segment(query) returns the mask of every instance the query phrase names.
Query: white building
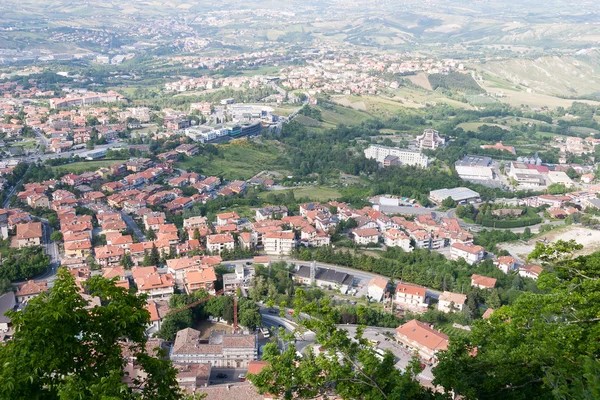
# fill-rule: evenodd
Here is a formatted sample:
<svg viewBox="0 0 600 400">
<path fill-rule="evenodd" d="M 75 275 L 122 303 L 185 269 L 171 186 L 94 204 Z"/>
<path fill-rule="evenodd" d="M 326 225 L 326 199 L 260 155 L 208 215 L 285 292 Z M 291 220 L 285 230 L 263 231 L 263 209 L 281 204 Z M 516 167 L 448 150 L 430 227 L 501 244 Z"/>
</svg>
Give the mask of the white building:
<svg viewBox="0 0 600 400">
<path fill-rule="evenodd" d="M 379 237 L 379 230 L 372 228 L 365 228 L 361 229 L 356 229 L 352 231 L 353 239 L 356 244 L 363 245 L 367 245 L 373 243 L 378 243 Z"/>
<path fill-rule="evenodd" d="M 443 147 L 445 144 L 445 139 L 439 136 L 439 132 L 435 130 L 431 129 L 425 129 L 423 135 L 417 136 L 416 141 L 420 149 L 427 149 L 434 150 L 441 146 Z"/>
<path fill-rule="evenodd" d="M 543 268 L 538 265 L 532 264 L 527 264 L 520 267 L 518 272 L 519 276 L 536 280 L 543 271 Z"/>
<path fill-rule="evenodd" d="M 477 245 L 467 244 L 463 244 L 458 242 L 454 242 L 450 247 L 451 247 L 450 257 L 455 260 L 462 258 L 469 264 L 474 264 L 483 260 L 484 259 L 485 251 L 483 247 Z"/>
<path fill-rule="evenodd" d="M 395 302 L 401 306 L 405 306 L 409 308 L 427 308 L 426 297 L 426 288 L 421 286 L 405 283 L 399 283 L 396 288 L 395 297 Z"/>
<path fill-rule="evenodd" d="M 364 151 L 365 157 L 369 159 L 375 159 L 378 163 L 383 164 L 387 156 L 392 156 L 397 157 L 397 162 L 401 165 L 417 166 L 425 168 L 429 166 L 429 161 L 427 157 L 419 151 L 415 151 L 393 147 L 389 147 L 378 145 L 372 145 Z"/>
<path fill-rule="evenodd" d="M 247 368 L 250 361 L 258 359 L 258 335 L 231 334 L 227 334 L 223 331 L 212 331 L 208 341 L 200 339 L 200 331 L 190 328 L 186 328 L 178 332 L 174 343 L 170 353 L 170 358 L 173 363 L 195 364 L 198 363 L 209 363 L 212 367 L 221 368 Z"/>
<path fill-rule="evenodd" d="M 265 252 L 270 255 L 287 255 L 291 254 L 294 249 L 296 245 L 295 235 L 293 231 L 275 231 L 273 232 L 267 232 L 264 236 L 263 240 L 264 248 Z"/>
<path fill-rule="evenodd" d="M 492 164 L 492 160 L 490 157 L 474 156 L 467 155 L 461 160 L 456 161 L 455 168 L 460 177 L 465 180 L 494 180 L 494 174 Z"/>
<path fill-rule="evenodd" d="M 373 300 L 377 302 L 381 301 L 386 293 L 389 282 L 385 279 L 380 277 L 375 277 L 369 281 L 367 288 L 367 295 Z"/>
<path fill-rule="evenodd" d="M 456 293 L 445 291 L 439 296 L 437 309 L 443 312 L 448 313 L 456 311 L 463 311 L 467 296 L 463 294 Z"/>
<path fill-rule="evenodd" d="M 230 251 L 234 250 L 235 244 L 234 237 L 230 234 L 216 234 L 207 236 L 207 251 L 215 253 L 219 253 L 225 250 L 229 250 Z"/>
<path fill-rule="evenodd" d="M 383 233 L 384 239 L 384 244 L 389 247 L 398 247 L 402 248 L 406 252 L 411 252 L 413 249 L 411 245 L 410 237 L 405 234 L 397 229 L 389 229 Z"/>
</svg>

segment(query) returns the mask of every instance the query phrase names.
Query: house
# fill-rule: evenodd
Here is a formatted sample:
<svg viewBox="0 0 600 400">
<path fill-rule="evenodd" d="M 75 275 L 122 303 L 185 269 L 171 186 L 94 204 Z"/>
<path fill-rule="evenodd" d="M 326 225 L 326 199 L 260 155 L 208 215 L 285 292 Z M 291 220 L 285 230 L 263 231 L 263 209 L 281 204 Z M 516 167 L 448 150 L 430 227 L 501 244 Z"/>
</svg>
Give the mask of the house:
<svg viewBox="0 0 600 400">
<path fill-rule="evenodd" d="M 489 319 L 493 313 L 495 309 L 489 308 L 488 307 L 484 313 L 483 312 L 482 319 Z"/>
<path fill-rule="evenodd" d="M 511 256 L 501 256 L 494 261 L 494 265 L 506 274 L 507 274 L 516 268 L 517 263 L 516 259 Z"/>
<path fill-rule="evenodd" d="M 536 280 L 543 271 L 543 269 L 541 266 L 533 264 L 525 264 L 519 268 L 519 273 L 518 271 L 519 276 Z"/>
<path fill-rule="evenodd" d="M 199 150 L 197 145 L 190 144 L 182 144 L 175 148 L 176 153 L 184 154 L 187 156 L 191 157 L 197 154 Z"/>
<path fill-rule="evenodd" d="M 206 268 L 194 269 L 185 271 L 184 286 L 186 293 L 189 294 L 201 289 L 206 290 L 208 293 L 213 294 L 215 293 L 214 284 L 217 280 L 214 268 L 212 267 L 208 267 Z"/>
<path fill-rule="evenodd" d="M 34 280 L 30 280 L 25 283 L 19 286 L 16 292 L 16 302 L 20 304 L 20 303 L 24 303 L 44 292 L 46 292 L 48 289 L 47 281 L 34 282 Z"/>
<path fill-rule="evenodd" d="M 475 274 L 473 274 L 471 278 L 471 286 L 476 287 L 482 289 L 493 289 L 495 286 L 497 280 L 494 278 L 487 277 Z"/>
<path fill-rule="evenodd" d="M 250 249 L 255 248 L 257 243 L 257 236 L 255 232 L 243 232 L 239 234 L 238 242 L 239 241 L 240 248 L 247 250 Z"/>
<path fill-rule="evenodd" d="M 590 184 L 595 180 L 595 175 L 590 173 L 588 174 L 584 174 L 581 176 L 581 180 L 583 183 Z"/>
<path fill-rule="evenodd" d="M 50 205 L 49 200 L 47 196 L 43 194 L 34 194 L 27 197 L 27 204 L 32 208 L 49 208 Z"/>
<path fill-rule="evenodd" d="M 397 284 L 395 294 L 395 302 L 399 305 L 408 308 L 414 308 L 421 309 L 427 307 L 426 296 L 426 288 L 418 285 L 401 282 Z"/>
<path fill-rule="evenodd" d="M 463 311 L 467 296 L 463 294 L 456 293 L 445 291 L 438 297 L 438 302 L 437 309 L 445 313 L 448 313 L 456 311 Z"/>
<path fill-rule="evenodd" d="M 246 267 L 243 265 L 237 265 L 235 268 L 235 272 L 231 273 L 223 274 L 223 288 L 226 294 L 236 294 L 237 288 L 241 287 L 245 289 L 249 289 L 250 283 L 253 278 L 255 274 L 255 269 L 252 267 Z"/>
<path fill-rule="evenodd" d="M 111 266 L 116 266 L 120 261 L 125 254 L 125 250 L 118 246 L 113 246 L 108 245 L 104 246 L 98 247 L 95 250 L 95 256 L 98 263 L 99 264 L 104 267 Z"/>
<path fill-rule="evenodd" d="M 233 251 L 235 246 L 235 241 L 232 235 L 228 233 L 224 234 L 208 235 L 206 241 L 206 246 L 208 251 L 214 253 L 219 253 L 224 250 Z"/>
<path fill-rule="evenodd" d="M 389 285 L 389 281 L 383 278 L 379 277 L 373 277 L 369 282 L 367 288 L 367 296 L 372 300 L 378 302 L 382 300 L 387 291 L 388 285 Z"/>
<path fill-rule="evenodd" d="M 410 252 L 413 250 L 410 238 L 405 234 L 401 231 L 397 229 L 388 229 L 383 234 L 384 240 L 384 244 L 389 247 L 398 247 L 402 248 L 406 252 Z"/>
<path fill-rule="evenodd" d="M 448 350 L 448 336 L 432 328 L 429 324 L 414 319 L 396 328 L 396 340 L 403 345 L 417 352 L 422 359 L 429 362 L 437 362 L 436 354 L 440 351 Z"/>
<path fill-rule="evenodd" d="M 19 248 L 27 247 L 32 246 L 37 246 L 41 245 L 42 237 L 42 226 L 41 222 L 32 222 L 28 223 L 22 224 L 17 225 L 16 242 Z"/>
<path fill-rule="evenodd" d="M 261 209 L 256 210 L 256 215 L 255 217 L 256 221 L 261 221 L 267 219 L 280 219 L 288 216 L 288 208 L 285 206 L 268 206 Z"/>
<path fill-rule="evenodd" d="M 293 231 L 273 231 L 265 233 L 263 239 L 264 249 L 267 254 L 272 255 L 287 255 L 291 254 L 294 249 L 296 245 L 295 235 Z"/>
<path fill-rule="evenodd" d="M 481 261 L 484 259 L 485 249 L 481 246 L 469 244 L 464 244 L 456 242 L 451 245 L 450 258 L 454 260 L 458 260 L 459 258 L 463 258 L 467 263 L 471 265 Z"/>
<path fill-rule="evenodd" d="M 237 225 L 240 219 L 239 215 L 235 212 L 228 212 L 230 213 L 225 213 L 217 214 L 216 226 L 220 226 L 227 225 L 232 223 Z"/>
<path fill-rule="evenodd" d="M 364 228 L 360 229 L 355 229 L 352 231 L 353 239 L 356 244 L 363 245 L 367 245 L 373 243 L 378 243 L 379 239 L 379 230 L 372 228 Z"/>
<path fill-rule="evenodd" d="M 211 373 L 211 365 L 208 363 L 196 363 L 194 364 L 174 364 L 173 366 L 177 371 L 176 381 L 181 389 L 188 393 L 194 393 L 199 389 L 208 386 Z"/>
<path fill-rule="evenodd" d="M 149 298 L 169 298 L 174 292 L 175 283 L 172 275 L 168 273 L 164 274 L 159 274 L 156 267 L 133 267 L 131 271 L 134 281 L 138 289 L 138 292 L 147 294 Z"/>
<path fill-rule="evenodd" d="M 72 241 L 64 243 L 65 256 L 72 258 L 84 258 L 91 254 L 92 250 L 92 243 L 90 239 L 86 238 L 85 240 L 79 241 Z"/>
<path fill-rule="evenodd" d="M 170 354 L 170 358 L 173 363 L 193 364 L 202 363 L 208 363 L 214 368 L 247 368 L 250 362 L 258 358 L 258 337 L 254 334 L 247 335 L 243 334 L 228 334 L 223 331 L 211 331 L 208 341 L 201 339 L 201 332 L 191 328 L 187 328 L 177 332 L 176 338 L 172 347 Z"/>
</svg>

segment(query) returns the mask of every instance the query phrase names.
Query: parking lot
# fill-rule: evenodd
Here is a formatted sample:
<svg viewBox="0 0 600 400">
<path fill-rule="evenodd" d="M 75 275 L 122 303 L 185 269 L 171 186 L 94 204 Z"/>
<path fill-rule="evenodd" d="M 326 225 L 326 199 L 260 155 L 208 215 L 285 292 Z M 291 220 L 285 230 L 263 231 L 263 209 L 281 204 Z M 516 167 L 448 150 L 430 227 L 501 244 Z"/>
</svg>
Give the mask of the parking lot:
<svg viewBox="0 0 600 400">
<path fill-rule="evenodd" d="M 240 382 L 239 375 L 247 373 L 247 368 L 212 368 L 210 378 L 210 384 L 220 384 L 225 383 Z M 227 376 L 223 378 L 221 374 L 225 375 Z M 221 377 L 216 377 L 220 375 Z"/>
</svg>

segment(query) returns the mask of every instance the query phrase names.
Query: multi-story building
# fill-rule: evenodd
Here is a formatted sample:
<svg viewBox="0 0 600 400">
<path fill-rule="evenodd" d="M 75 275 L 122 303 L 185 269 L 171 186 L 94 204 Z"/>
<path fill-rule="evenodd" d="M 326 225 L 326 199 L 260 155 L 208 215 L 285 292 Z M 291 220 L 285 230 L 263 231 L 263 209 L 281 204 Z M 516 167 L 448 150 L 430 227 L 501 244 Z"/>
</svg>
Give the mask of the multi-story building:
<svg viewBox="0 0 600 400">
<path fill-rule="evenodd" d="M 206 363 L 210 364 L 214 368 L 247 368 L 250 362 L 258 358 L 258 339 L 257 335 L 234 334 L 227 334 L 223 331 L 212 331 L 208 340 L 202 340 L 200 331 L 191 328 L 187 328 L 178 332 L 174 343 L 170 352 L 170 358 L 173 363 L 189 364 Z"/>
<path fill-rule="evenodd" d="M 206 246 L 208 251 L 215 253 L 219 253 L 225 250 L 231 251 L 234 250 L 235 245 L 235 241 L 232 235 L 227 233 L 228 234 L 223 234 L 207 235 L 207 242 Z"/>
<path fill-rule="evenodd" d="M 378 243 L 379 239 L 379 231 L 374 228 L 365 228 L 361 229 L 354 229 L 352 232 L 353 239 L 356 244 L 363 245 L 367 245 L 373 243 Z"/>
<path fill-rule="evenodd" d="M 457 311 L 463 311 L 467 296 L 463 294 L 456 293 L 445 291 L 439 296 L 437 306 L 438 310 L 447 313 Z"/>
<path fill-rule="evenodd" d="M 419 151 L 415 151 L 406 149 L 402 149 L 395 147 L 390 147 L 378 145 L 372 145 L 364 150 L 365 158 L 372 159 L 383 165 L 385 163 L 387 156 L 393 156 L 398 158 L 394 161 L 396 165 L 401 165 L 418 166 L 424 168 L 428 167 L 429 163 L 429 159 L 424 154 Z"/>
<path fill-rule="evenodd" d="M 28 223 L 22 224 L 17 225 L 17 229 L 16 240 L 19 248 L 34 246 L 38 246 L 41 244 L 42 234 L 42 226 L 41 222 L 32 222 Z"/>
<path fill-rule="evenodd" d="M 395 293 L 395 302 L 401 306 L 405 306 L 409 308 L 427 308 L 426 295 L 426 288 L 421 286 L 407 283 L 402 283 L 402 282 L 397 285 Z"/>
<path fill-rule="evenodd" d="M 485 255 L 485 249 L 481 246 L 469 244 L 463 244 L 458 242 L 454 242 L 451 246 L 450 258 L 457 260 L 462 257 L 468 264 L 474 264 L 483 260 Z"/>
<path fill-rule="evenodd" d="M 440 351 L 447 350 L 448 346 L 448 336 L 432 328 L 429 324 L 422 322 L 413 319 L 402 325 L 396 329 L 396 340 L 403 345 L 416 351 L 423 360 L 430 362 L 437 362 L 436 354 Z"/>
<path fill-rule="evenodd" d="M 427 149 L 434 150 L 441 146 L 442 148 L 445 144 L 445 139 L 439 136 L 439 132 L 435 130 L 431 129 L 425 129 L 423 134 L 416 137 L 416 143 L 420 149 Z"/>
<path fill-rule="evenodd" d="M 294 249 L 296 245 L 295 235 L 293 231 L 273 231 L 265 233 L 263 239 L 264 249 L 267 254 L 272 255 L 287 255 L 291 254 Z"/>
<path fill-rule="evenodd" d="M 389 247 L 398 247 L 402 248 L 405 252 L 409 252 L 413 250 L 411 245 L 411 241 L 409 237 L 401 231 L 397 229 L 391 229 L 383 232 L 384 240 L 384 244 Z"/>
</svg>

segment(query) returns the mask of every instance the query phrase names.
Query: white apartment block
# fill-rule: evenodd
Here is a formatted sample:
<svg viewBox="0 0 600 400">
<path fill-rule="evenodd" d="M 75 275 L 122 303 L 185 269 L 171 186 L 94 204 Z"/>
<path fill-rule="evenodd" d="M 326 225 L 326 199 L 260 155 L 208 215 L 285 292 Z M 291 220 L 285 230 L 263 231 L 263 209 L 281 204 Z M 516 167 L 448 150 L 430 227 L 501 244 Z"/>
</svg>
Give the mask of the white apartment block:
<svg viewBox="0 0 600 400">
<path fill-rule="evenodd" d="M 375 159 L 378 163 L 383 164 L 385 160 L 385 158 L 391 155 L 397 157 L 400 165 L 418 166 L 424 168 L 428 167 L 429 163 L 429 159 L 424 154 L 419 151 L 415 151 L 393 147 L 389 147 L 378 145 L 371 145 L 370 147 L 364 150 L 365 157 L 369 159 Z"/>
<path fill-rule="evenodd" d="M 462 258 L 469 264 L 471 265 L 481 261 L 484 259 L 485 251 L 483 247 L 476 245 L 468 245 L 456 242 L 451 245 L 450 257 L 455 260 Z"/>
<path fill-rule="evenodd" d="M 296 243 L 295 239 L 295 235 L 293 231 L 277 231 L 266 233 L 263 240 L 264 248 L 265 252 L 270 255 L 287 255 L 291 254 L 295 247 Z"/>
</svg>

